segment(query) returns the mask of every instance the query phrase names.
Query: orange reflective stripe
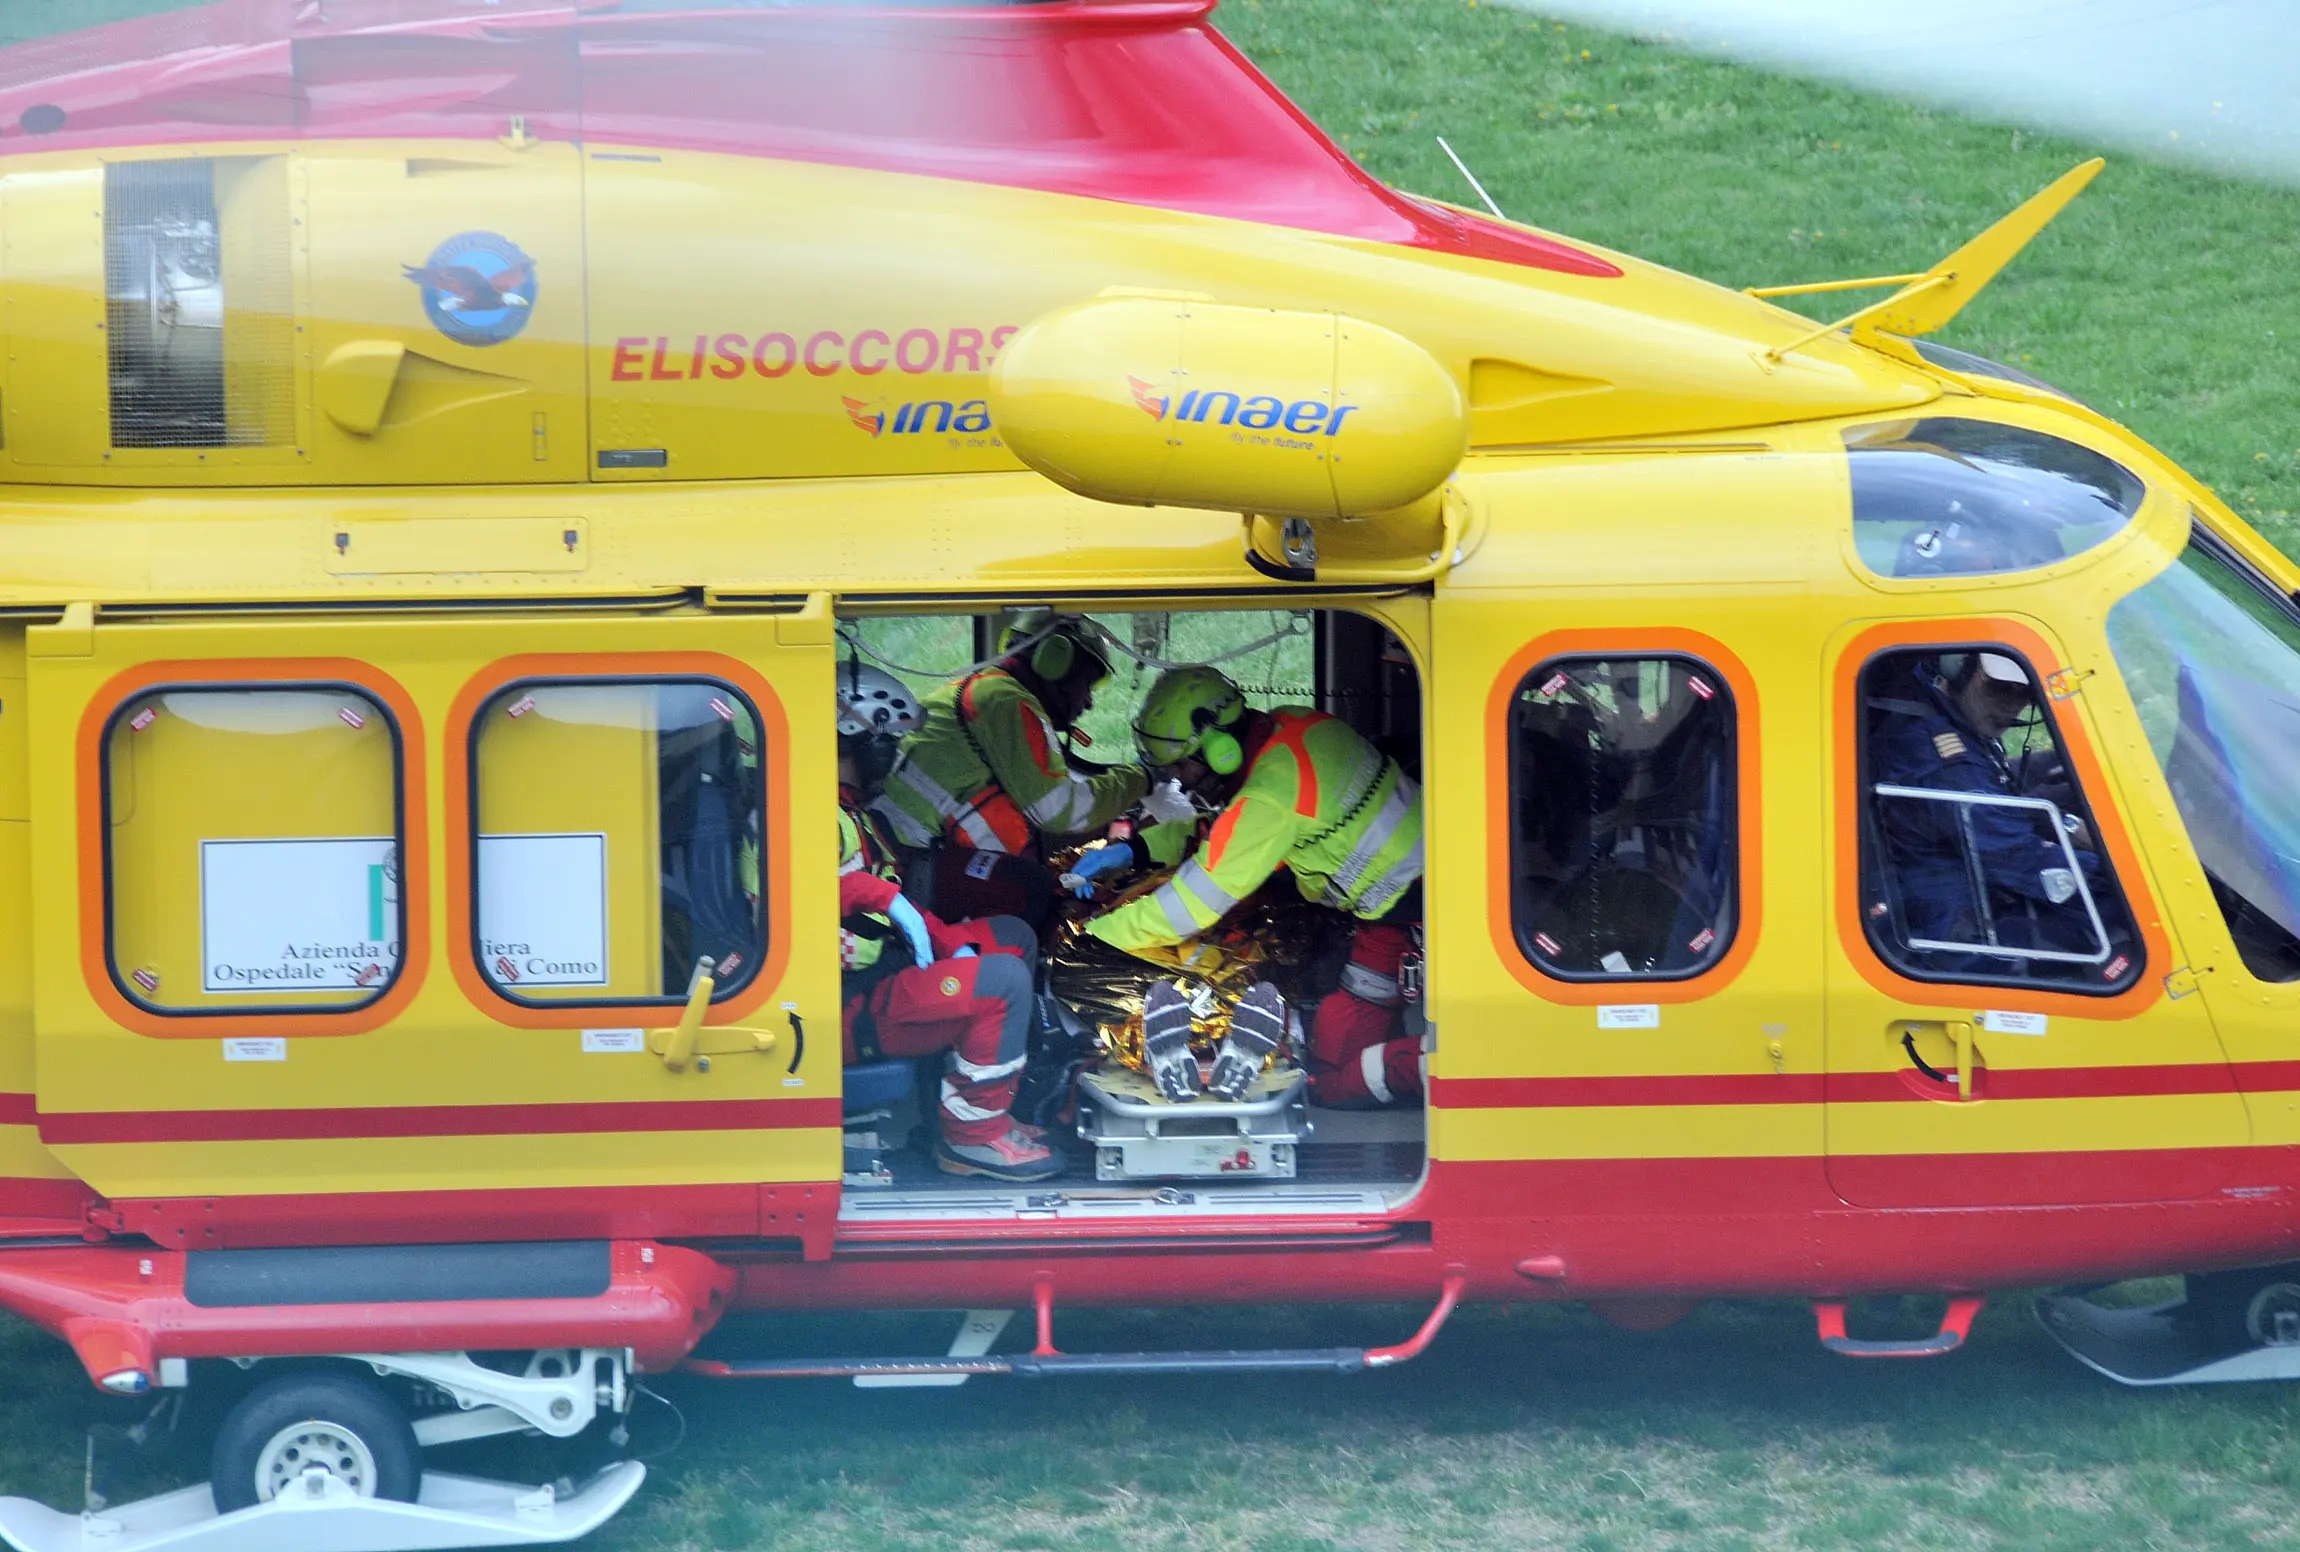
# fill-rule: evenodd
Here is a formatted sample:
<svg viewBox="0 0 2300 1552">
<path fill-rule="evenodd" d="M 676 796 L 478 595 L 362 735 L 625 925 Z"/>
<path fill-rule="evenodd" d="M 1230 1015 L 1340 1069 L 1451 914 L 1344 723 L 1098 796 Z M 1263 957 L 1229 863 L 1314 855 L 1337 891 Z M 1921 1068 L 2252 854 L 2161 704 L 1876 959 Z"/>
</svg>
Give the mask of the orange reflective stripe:
<svg viewBox="0 0 2300 1552">
<path fill-rule="evenodd" d="M 983 676 L 982 672 L 970 676 L 959 685 L 956 709 L 961 716 L 971 723 L 976 714 L 973 699 L 975 686 Z"/>
<path fill-rule="evenodd" d="M 1294 755 L 1297 766 L 1297 788 L 1296 811 L 1303 818 L 1316 818 L 1320 793 L 1316 768 L 1306 748 L 1305 737 L 1310 728 L 1332 719 L 1325 713 L 1310 713 L 1302 716 L 1277 716 L 1274 720 L 1277 724 L 1266 745 L 1284 746 Z"/>
<path fill-rule="evenodd" d="M 1225 809 L 1217 818 L 1210 829 L 1204 849 L 1205 863 L 1208 868 L 1218 867 L 1223 853 L 1234 830 L 1241 811 L 1239 806 L 1234 805 Z"/>
<path fill-rule="evenodd" d="M 985 823 L 1004 845 L 1007 852 L 1026 856 L 1031 850 L 1032 830 L 1020 809 L 1001 788 L 986 788 L 971 805 L 974 815 Z"/>
<path fill-rule="evenodd" d="M 1026 743 L 1030 754 L 1040 772 L 1050 777 L 1054 775 L 1047 724 L 1043 718 L 1026 707 L 1022 718 Z"/>
</svg>

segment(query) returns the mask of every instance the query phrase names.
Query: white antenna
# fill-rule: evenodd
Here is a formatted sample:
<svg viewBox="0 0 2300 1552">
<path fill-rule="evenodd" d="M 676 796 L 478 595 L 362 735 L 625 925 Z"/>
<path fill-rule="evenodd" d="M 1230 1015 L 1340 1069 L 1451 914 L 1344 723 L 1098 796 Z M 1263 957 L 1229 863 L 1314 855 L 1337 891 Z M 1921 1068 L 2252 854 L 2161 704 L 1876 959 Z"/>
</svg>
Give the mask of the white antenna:
<svg viewBox="0 0 2300 1552">
<path fill-rule="evenodd" d="M 1460 157 L 1442 136 L 1436 136 L 1436 141 L 1483 203 L 1497 219 L 1507 219 L 1498 205 Z"/>
</svg>

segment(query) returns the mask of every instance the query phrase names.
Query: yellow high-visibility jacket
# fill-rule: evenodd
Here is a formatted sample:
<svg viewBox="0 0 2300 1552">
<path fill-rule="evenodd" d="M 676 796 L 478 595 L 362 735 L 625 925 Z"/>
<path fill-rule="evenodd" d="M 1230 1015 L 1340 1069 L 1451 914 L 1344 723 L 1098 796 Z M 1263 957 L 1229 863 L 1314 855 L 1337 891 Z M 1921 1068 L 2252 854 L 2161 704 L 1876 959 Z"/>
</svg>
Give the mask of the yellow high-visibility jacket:
<svg viewBox="0 0 2300 1552">
<path fill-rule="evenodd" d="M 992 667 L 922 697 L 923 724 L 904 738 L 902 756 L 873 805 L 904 845 L 921 849 L 940 837 L 957 846 L 1035 856 L 1039 835 L 1070 837 L 1097 831 L 1130 809 L 1147 791 L 1147 772 L 1129 764 L 1091 775 L 1072 770 L 1042 703 L 1010 674 Z"/>
<path fill-rule="evenodd" d="M 1342 720 L 1299 706 L 1272 711 L 1275 727 L 1253 756 L 1239 791 L 1211 826 L 1198 850 L 1165 883 L 1088 923 L 1089 933 L 1126 951 L 1177 942 L 1203 932 L 1282 867 L 1290 868 L 1303 898 L 1367 919 L 1382 916 L 1424 871 L 1419 785 Z M 1160 826 L 1143 838 L 1152 855 L 1163 860 L 1184 826 Z"/>
</svg>

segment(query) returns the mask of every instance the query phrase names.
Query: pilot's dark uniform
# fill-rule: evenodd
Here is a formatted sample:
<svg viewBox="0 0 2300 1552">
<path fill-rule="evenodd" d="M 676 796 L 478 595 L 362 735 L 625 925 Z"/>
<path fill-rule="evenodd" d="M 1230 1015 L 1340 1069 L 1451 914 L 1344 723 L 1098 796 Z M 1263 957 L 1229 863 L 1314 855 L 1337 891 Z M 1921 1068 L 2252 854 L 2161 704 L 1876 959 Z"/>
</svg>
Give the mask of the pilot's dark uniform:
<svg viewBox="0 0 2300 1552">
<path fill-rule="evenodd" d="M 2045 811 L 1882 797 L 1872 800 L 1906 938 L 1979 944 L 1992 923 L 2000 945 L 2084 953 L 2097 946 L 2069 868 L 2069 854 L 2052 835 Z M 1876 783 L 2005 796 L 2029 796 L 2000 743 L 1981 734 L 1936 690 L 1927 685 L 1923 702 L 1900 702 L 1885 717 L 1872 743 L 1871 780 Z M 2087 889 L 2097 890 L 2099 859 L 2092 850 L 2074 852 Z M 1985 967 L 2000 975 L 2018 964 L 1997 961 Z M 1982 900 L 1988 907 L 1989 923 L 1982 920 Z"/>
</svg>

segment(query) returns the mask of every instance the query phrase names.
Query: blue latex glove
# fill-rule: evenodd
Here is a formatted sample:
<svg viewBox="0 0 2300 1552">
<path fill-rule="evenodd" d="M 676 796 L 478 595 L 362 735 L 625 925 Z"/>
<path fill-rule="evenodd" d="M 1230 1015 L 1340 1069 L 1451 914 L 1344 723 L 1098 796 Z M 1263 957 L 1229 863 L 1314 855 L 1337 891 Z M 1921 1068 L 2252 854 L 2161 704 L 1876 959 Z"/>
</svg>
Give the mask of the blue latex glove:
<svg viewBox="0 0 2300 1552">
<path fill-rule="evenodd" d="M 1075 880 L 1070 889 L 1076 898 L 1085 899 L 1092 897 L 1094 880 L 1105 873 L 1120 871 L 1132 863 L 1132 847 L 1125 845 L 1106 845 L 1084 853 L 1072 867 L 1069 877 Z"/>
<path fill-rule="evenodd" d="M 925 919 L 916 906 L 904 896 L 898 894 L 888 906 L 886 914 L 890 922 L 903 932 L 909 943 L 916 965 L 921 968 L 931 965 L 936 959 Z"/>
</svg>

